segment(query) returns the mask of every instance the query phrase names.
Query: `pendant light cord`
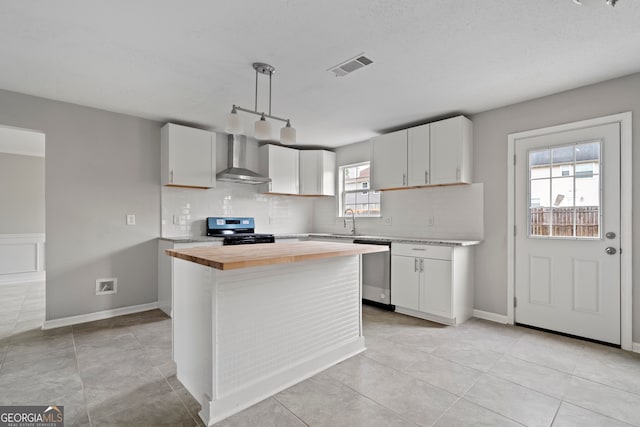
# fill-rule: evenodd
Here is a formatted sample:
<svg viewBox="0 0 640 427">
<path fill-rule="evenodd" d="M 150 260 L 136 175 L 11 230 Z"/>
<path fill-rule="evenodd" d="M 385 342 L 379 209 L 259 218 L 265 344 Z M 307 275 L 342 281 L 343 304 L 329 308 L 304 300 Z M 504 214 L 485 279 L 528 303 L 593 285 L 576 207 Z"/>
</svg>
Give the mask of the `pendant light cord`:
<svg viewBox="0 0 640 427">
<path fill-rule="evenodd" d="M 258 112 L 257 111 L 257 107 L 258 91 L 258 71 L 256 68 L 255 75 L 255 102 L 254 111 Z"/>
<path fill-rule="evenodd" d="M 272 76 L 273 72 L 269 72 L 269 115 L 271 115 L 271 103 L 272 85 Z"/>
</svg>

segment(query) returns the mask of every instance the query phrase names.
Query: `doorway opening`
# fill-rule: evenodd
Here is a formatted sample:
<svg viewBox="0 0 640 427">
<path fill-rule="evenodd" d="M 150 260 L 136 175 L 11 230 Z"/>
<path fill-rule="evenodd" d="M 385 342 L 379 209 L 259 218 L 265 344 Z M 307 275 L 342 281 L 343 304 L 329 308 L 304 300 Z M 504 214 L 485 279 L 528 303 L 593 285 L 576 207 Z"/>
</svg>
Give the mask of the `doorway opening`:
<svg viewBox="0 0 640 427">
<path fill-rule="evenodd" d="M 3 207 L 0 211 L 0 343 L 15 335 L 41 328 L 45 318 L 46 306 L 45 239 L 45 136 L 42 132 L 0 125 L 0 202 Z M 4 346 L 0 345 L 0 353 Z"/>
</svg>

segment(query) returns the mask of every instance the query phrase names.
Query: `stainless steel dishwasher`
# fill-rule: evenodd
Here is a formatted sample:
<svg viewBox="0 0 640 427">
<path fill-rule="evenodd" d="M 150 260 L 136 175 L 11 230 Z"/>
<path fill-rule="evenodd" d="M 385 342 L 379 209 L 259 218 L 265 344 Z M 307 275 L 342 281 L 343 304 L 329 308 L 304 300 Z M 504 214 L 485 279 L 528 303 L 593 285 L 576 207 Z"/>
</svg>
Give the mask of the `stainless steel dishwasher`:
<svg viewBox="0 0 640 427">
<path fill-rule="evenodd" d="M 362 255 L 362 293 L 363 303 L 376 306 L 387 310 L 394 311 L 396 306 L 391 305 L 391 289 L 390 285 L 391 275 L 390 249 L 392 241 L 384 240 L 354 239 L 353 244 L 364 244 L 383 245 L 389 247 L 389 251 Z"/>
</svg>

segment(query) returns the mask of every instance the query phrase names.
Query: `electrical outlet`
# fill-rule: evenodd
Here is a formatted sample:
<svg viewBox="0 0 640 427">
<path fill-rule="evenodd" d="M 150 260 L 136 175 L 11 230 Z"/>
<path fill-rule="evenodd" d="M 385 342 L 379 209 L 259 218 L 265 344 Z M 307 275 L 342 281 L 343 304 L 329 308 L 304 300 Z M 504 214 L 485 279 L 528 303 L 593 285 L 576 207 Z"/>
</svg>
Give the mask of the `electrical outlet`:
<svg viewBox="0 0 640 427">
<path fill-rule="evenodd" d="M 434 226 L 435 222 L 435 217 L 433 215 L 429 215 L 427 219 L 427 225 L 430 226 Z"/>
<path fill-rule="evenodd" d="M 392 224 L 392 217 L 390 216 L 386 216 L 388 217 L 383 217 L 382 220 L 383 225 L 387 226 L 391 226 Z"/>
<path fill-rule="evenodd" d="M 136 224 L 136 219 L 135 214 L 127 214 L 126 217 L 126 224 L 131 226 Z"/>
<path fill-rule="evenodd" d="M 103 278 L 99 279 L 96 279 L 96 295 L 100 295 L 115 294 L 117 293 L 118 282 L 118 278 Z"/>
<path fill-rule="evenodd" d="M 180 225 L 180 216 L 178 215 L 173 215 L 173 224 L 176 225 Z"/>
</svg>

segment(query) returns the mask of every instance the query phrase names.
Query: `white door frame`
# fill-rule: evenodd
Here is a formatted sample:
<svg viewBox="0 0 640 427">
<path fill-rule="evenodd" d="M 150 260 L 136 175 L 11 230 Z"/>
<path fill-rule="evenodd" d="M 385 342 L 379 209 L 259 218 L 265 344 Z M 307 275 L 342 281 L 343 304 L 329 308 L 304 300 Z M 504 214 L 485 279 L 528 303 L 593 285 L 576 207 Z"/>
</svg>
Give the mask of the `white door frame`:
<svg viewBox="0 0 640 427">
<path fill-rule="evenodd" d="M 621 161 L 620 165 L 621 187 L 621 244 L 621 348 L 627 350 L 633 350 L 632 322 L 633 311 L 632 296 L 632 130 L 632 112 L 626 112 L 608 116 L 532 130 L 508 134 L 508 211 L 507 234 L 508 238 L 507 247 L 508 254 L 507 283 L 507 322 L 513 325 L 515 312 L 514 306 L 515 286 L 515 216 L 516 212 L 515 201 L 515 144 L 521 139 L 549 134 L 614 123 L 619 123 L 621 132 Z"/>
</svg>

